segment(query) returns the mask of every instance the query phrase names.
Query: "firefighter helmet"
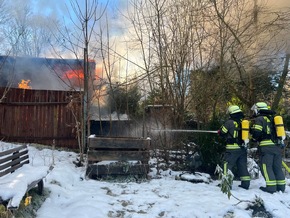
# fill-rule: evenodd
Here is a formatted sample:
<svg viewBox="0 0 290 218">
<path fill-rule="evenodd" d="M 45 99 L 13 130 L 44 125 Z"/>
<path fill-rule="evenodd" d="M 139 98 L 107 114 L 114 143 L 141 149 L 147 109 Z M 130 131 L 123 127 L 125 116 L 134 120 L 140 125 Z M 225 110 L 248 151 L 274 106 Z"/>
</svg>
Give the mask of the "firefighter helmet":
<svg viewBox="0 0 290 218">
<path fill-rule="evenodd" d="M 252 107 L 251 109 L 254 113 L 256 115 L 258 114 L 260 110 L 268 110 L 268 105 L 264 102 L 257 102 L 259 103 L 255 103 Z"/>
<path fill-rule="evenodd" d="M 236 105 L 232 105 L 228 107 L 228 113 L 230 114 L 234 114 L 240 112 L 242 112 L 239 106 Z"/>
</svg>

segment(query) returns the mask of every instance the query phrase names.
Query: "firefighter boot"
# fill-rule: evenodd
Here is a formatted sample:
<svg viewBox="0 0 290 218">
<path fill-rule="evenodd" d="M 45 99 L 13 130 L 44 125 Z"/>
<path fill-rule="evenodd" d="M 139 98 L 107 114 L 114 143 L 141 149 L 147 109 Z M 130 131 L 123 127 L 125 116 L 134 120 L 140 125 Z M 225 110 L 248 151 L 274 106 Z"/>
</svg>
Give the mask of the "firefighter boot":
<svg viewBox="0 0 290 218">
<path fill-rule="evenodd" d="M 243 181 L 242 180 L 241 185 L 238 186 L 244 189 L 248 190 L 250 185 L 250 181 Z"/>
</svg>

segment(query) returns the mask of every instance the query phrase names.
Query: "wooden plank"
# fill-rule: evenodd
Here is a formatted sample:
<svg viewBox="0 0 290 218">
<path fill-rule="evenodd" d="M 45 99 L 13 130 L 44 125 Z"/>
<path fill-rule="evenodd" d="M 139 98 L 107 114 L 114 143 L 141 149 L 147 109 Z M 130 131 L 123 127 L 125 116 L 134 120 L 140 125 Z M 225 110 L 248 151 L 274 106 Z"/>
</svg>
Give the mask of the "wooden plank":
<svg viewBox="0 0 290 218">
<path fill-rule="evenodd" d="M 14 148 L 1 152 L 0 153 L 0 177 L 9 173 L 13 172 L 17 169 L 24 165 L 24 164 L 28 164 L 29 162 L 28 150 L 26 145 L 24 145 Z"/>
<path fill-rule="evenodd" d="M 149 171 L 149 165 L 147 164 L 135 164 L 133 165 L 90 165 L 88 166 L 86 171 L 86 175 L 90 178 L 109 175 L 147 175 Z"/>
<path fill-rule="evenodd" d="M 107 150 L 109 151 L 99 150 L 88 151 L 88 160 L 91 162 L 95 162 L 109 160 L 114 160 L 125 161 L 132 160 L 149 161 L 149 152 L 147 151 L 127 151 L 123 150 L 117 151 Z"/>
<path fill-rule="evenodd" d="M 15 153 L 13 152 L 19 151 L 23 149 L 25 149 L 28 147 L 26 145 L 22 145 L 11 149 L 0 152 L 0 157 L 10 154 Z"/>
<path fill-rule="evenodd" d="M 7 162 L 7 163 L 0 166 L 0 170 L 4 170 L 4 169 L 9 167 L 13 167 L 15 166 L 16 168 L 20 168 L 16 166 L 23 164 L 20 162 L 27 163 L 27 159 L 29 159 L 29 157 L 28 156 L 28 155 L 22 157 L 15 159 L 16 160 L 10 159 L 13 161 Z M 29 160 L 28 160 L 28 164 L 29 162 Z"/>
<path fill-rule="evenodd" d="M 150 145 L 150 140 L 146 139 L 139 138 L 113 137 L 108 138 L 102 137 L 92 137 L 94 138 L 89 138 L 89 148 L 95 149 L 106 148 L 121 148 L 140 149 L 149 149 Z"/>
<path fill-rule="evenodd" d="M 27 161 L 23 162 L 20 164 L 16 165 L 1 172 L 0 173 L 0 177 L 1 177 L 9 173 L 13 172 L 21 167 L 25 164 L 28 164 L 29 163 L 28 159 Z"/>
<path fill-rule="evenodd" d="M 22 156 L 26 155 L 28 152 L 28 150 L 23 150 L 25 151 L 18 152 L 12 153 L 14 154 L 7 155 L 0 159 L 0 171 L 1 169 L 1 164 L 5 163 L 6 162 L 10 161 L 14 159 L 17 159 Z"/>
</svg>

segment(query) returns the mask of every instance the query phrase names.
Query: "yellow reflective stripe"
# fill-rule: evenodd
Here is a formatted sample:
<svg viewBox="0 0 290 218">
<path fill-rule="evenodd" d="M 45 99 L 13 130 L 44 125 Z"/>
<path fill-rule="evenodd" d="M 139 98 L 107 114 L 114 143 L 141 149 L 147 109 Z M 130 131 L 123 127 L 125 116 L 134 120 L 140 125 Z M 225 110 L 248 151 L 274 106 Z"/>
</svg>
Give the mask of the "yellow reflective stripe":
<svg viewBox="0 0 290 218">
<path fill-rule="evenodd" d="M 286 180 L 277 180 L 276 183 L 277 181 L 277 185 L 286 185 Z"/>
<path fill-rule="evenodd" d="M 229 163 L 225 162 L 224 163 L 224 175 L 227 175 L 227 164 Z"/>
<path fill-rule="evenodd" d="M 266 133 L 269 134 L 271 134 L 271 131 L 269 125 L 267 125 Z M 268 123 L 266 124 L 270 123 L 270 121 L 268 117 L 264 117 L 264 120 Z"/>
<path fill-rule="evenodd" d="M 238 131 L 236 130 L 238 127 L 238 123 L 234 121 L 235 128 L 236 128 L 233 133 L 233 138 L 237 138 L 238 135 Z"/>
<path fill-rule="evenodd" d="M 264 164 L 262 165 L 264 176 L 265 176 L 265 180 L 268 181 L 269 181 L 269 177 L 267 171 L 266 164 Z"/>
<path fill-rule="evenodd" d="M 239 180 L 244 181 L 250 181 L 250 176 L 243 176 L 239 178 L 241 179 Z"/>
<path fill-rule="evenodd" d="M 276 186 L 277 184 L 278 183 L 274 180 L 275 181 L 271 180 L 273 181 L 266 181 L 266 185 L 269 186 Z"/>
<path fill-rule="evenodd" d="M 253 127 L 253 129 L 257 130 L 262 131 L 263 127 L 260 125 L 254 124 Z"/>
<path fill-rule="evenodd" d="M 270 140 L 265 140 L 261 141 L 259 145 L 261 146 L 274 145 L 275 145 L 272 140 L 268 139 Z"/>
<path fill-rule="evenodd" d="M 225 133 L 229 132 L 227 131 L 229 130 L 225 127 L 223 125 L 221 130 Z"/>
<path fill-rule="evenodd" d="M 236 143 L 232 144 L 228 144 L 226 145 L 226 149 L 231 149 L 229 150 L 235 149 L 239 149 L 240 148 L 238 144 Z"/>
<path fill-rule="evenodd" d="M 270 180 L 267 172 L 266 164 L 264 164 L 262 165 L 264 176 L 266 181 L 266 185 L 269 186 L 276 186 L 277 184 L 276 180 Z"/>
</svg>

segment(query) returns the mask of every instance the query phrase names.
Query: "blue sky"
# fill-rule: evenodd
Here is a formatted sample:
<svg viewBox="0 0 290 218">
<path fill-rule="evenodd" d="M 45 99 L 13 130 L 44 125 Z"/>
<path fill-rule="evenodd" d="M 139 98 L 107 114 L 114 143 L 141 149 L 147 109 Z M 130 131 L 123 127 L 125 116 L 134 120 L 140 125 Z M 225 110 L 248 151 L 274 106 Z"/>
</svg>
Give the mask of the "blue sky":
<svg viewBox="0 0 290 218">
<path fill-rule="evenodd" d="M 27 1 L 31 1 L 33 10 L 34 10 L 34 13 L 39 13 L 47 15 L 52 14 L 53 14 L 58 17 L 63 18 L 68 17 L 68 7 L 70 10 L 71 6 L 71 2 L 75 2 L 75 0 L 25 0 Z M 128 0 L 97 0 L 99 8 L 104 8 L 107 3 L 108 3 L 108 8 L 110 12 L 114 8 L 122 8 Z M 78 4 L 84 9 L 85 7 L 85 0 L 77 0 Z M 90 5 L 92 1 L 93 0 L 88 0 L 88 5 Z"/>
<path fill-rule="evenodd" d="M 70 16 L 72 16 L 75 23 L 79 24 L 79 21 L 76 16 L 71 7 L 72 3 L 77 2 L 80 6 L 83 12 L 85 11 L 85 0 L 25 0 L 26 1 L 31 3 L 31 7 L 33 10 L 33 14 L 39 14 L 47 16 L 54 18 L 64 24 L 68 27 L 73 26 Z M 111 34 L 116 35 L 122 34 L 124 28 L 119 25 L 123 25 L 123 21 L 121 23 L 119 18 L 118 20 L 118 16 L 120 16 L 120 11 L 127 9 L 128 0 L 96 0 L 98 5 L 97 9 L 100 14 L 107 5 L 106 14 L 107 12 L 108 18 L 112 21 L 110 22 Z M 88 6 L 92 5 L 93 0 L 88 0 Z M 15 0 L 20 2 L 24 0 L 17 0 Z"/>
</svg>

